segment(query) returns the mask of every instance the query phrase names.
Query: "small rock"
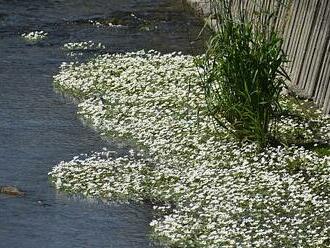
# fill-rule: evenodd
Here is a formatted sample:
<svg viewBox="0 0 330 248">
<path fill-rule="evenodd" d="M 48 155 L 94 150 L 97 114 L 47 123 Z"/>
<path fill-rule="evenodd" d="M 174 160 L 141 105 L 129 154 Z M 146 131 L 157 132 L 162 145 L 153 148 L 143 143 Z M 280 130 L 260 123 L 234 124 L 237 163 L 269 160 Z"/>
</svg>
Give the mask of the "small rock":
<svg viewBox="0 0 330 248">
<path fill-rule="evenodd" d="M 24 192 L 20 191 L 17 187 L 13 186 L 0 186 L 0 193 L 9 195 L 20 196 L 24 196 L 25 194 Z"/>
</svg>

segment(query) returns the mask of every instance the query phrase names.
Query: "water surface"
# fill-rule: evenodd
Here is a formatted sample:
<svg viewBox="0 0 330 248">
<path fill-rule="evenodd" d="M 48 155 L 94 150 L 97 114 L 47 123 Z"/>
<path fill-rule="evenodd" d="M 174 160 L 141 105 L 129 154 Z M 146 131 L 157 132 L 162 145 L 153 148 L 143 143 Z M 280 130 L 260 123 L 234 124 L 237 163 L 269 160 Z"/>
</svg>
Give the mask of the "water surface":
<svg viewBox="0 0 330 248">
<path fill-rule="evenodd" d="M 120 146 L 113 142 L 103 140 L 91 129 L 83 125 L 76 115 L 76 107 L 54 92 L 52 84 L 52 76 L 56 73 L 61 62 L 68 59 L 61 48 L 65 42 L 91 40 L 105 44 L 109 53 L 153 49 L 165 52 L 180 50 L 186 53 L 200 53 L 202 49 L 201 41 L 194 41 L 202 27 L 198 20 L 185 10 L 180 1 L 162 0 L 92 0 L 0 0 L 0 185 L 15 185 L 27 192 L 23 199 L 0 195 L 0 248 L 49 247 L 73 248 L 92 247 L 135 247 L 139 248 L 154 247 L 148 238 L 151 207 L 147 205 L 142 206 L 134 205 L 118 206 L 72 197 L 56 192 L 48 180 L 47 174 L 55 164 L 62 160 L 70 160 L 74 155 L 100 150 L 104 147 L 123 153 L 127 152 L 127 147 Z M 49 33 L 49 37 L 44 41 L 34 44 L 29 44 L 20 39 L 20 34 L 36 30 L 43 30 Z M 113 29 L 102 27 L 98 28 L 90 24 L 89 20 L 105 21 L 110 20 L 122 23 L 126 27 Z"/>
</svg>

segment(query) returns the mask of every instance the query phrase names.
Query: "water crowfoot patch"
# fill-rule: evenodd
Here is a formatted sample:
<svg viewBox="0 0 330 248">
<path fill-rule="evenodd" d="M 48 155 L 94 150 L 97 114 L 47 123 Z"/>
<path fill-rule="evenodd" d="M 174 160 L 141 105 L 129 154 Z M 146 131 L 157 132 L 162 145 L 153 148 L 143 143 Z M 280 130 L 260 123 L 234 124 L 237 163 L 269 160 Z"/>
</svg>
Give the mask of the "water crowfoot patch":
<svg viewBox="0 0 330 248">
<path fill-rule="evenodd" d="M 84 159 L 75 158 L 71 161 L 58 164 L 50 173 L 51 179 L 59 190 L 123 202 L 150 200 L 154 202 L 155 218 L 151 223 L 154 238 L 174 247 L 327 247 L 330 243 L 330 198 L 330 156 L 317 154 L 305 144 L 316 141 L 323 145 L 329 143 L 330 119 L 314 113 L 313 117 L 302 111 L 301 106 L 286 98 L 281 102 L 284 112 L 277 134 L 284 145 L 270 147 L 260 150 L 255 143 L 236 143 L 226 130 L 216 129 L 208 115 L 193 56 L 177 53 L 163 54 L 154 51 L 134 53 L 103 55 L 84 63 L 63 63 L 58 74 L 54 78 L 54 85 L 61 91 L 79 100 L 78 112 L 86 121 L 104 135 L 133 141 L 140 149 L 132 150 L 128 156 L 116 158 L 96 153 Z M 288 143 L 293 140 L 299 140 L 299 145 Z"/>
<path fill-rule="evenodd" d="M 63 48 L 66 50 L 70 51 L 83 50 L 90 50 L 101 49 L 105 49 L 105 46 L 101 43 L 95 43 L 92 41 L 84 41 L 80 42 L 71 42 L 64 44 Z"/>
<path fill-rule="evenodd" d="M 71 161 L 66 163 L 62 162 L 54 168 L 50 174 L 53 178 L 57 189 L 74 193 L 80 193 L 86 196 L 103 198 L 104 199 L 115 199 L 121 202 L 126 202 L 133 198 L 137 201 L 142 201 L 145 194 L 143 186 L 146 179 L 145 178 L 149 173 L 149 168 L 144 161 L 137 162 L 128 157 L 113 158 L 108 156 L 104 156 L 105 152 L 101 153 L 95 153 L 86 159 L 75 158 Z"/>
<path fill-rule="evenodd" d="M 49 34 L 43 31 L 32 31 L 34 32 L 24 33 L 20 35 L 27 41 L 32 42 L 34 42 L 39 41 L 45 39 L 47 36 Z"/>
<path fill-rule="evenodd" d="M 120 24 L 115 24 L 110 21 L 104 21 L 100 22 L 102 21 L 93 20 L 89 20 L 89 23 L 93 25 L 93 26 L 100 27 L 104 27 L 119 28 L 126 27 Z"/>
</svg>

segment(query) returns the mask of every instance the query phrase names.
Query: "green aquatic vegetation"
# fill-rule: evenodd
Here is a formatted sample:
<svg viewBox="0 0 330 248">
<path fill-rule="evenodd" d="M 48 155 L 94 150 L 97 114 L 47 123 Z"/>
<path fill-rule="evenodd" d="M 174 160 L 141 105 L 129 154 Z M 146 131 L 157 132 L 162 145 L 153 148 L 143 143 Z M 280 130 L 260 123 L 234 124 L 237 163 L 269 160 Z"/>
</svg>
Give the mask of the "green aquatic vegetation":
<svg viewBox="0 0 330 248">
<path fill-rule="evenodd" d="M 301 100 L 290 96 L 286 96 L 281 98 L 280 102 L 282 110 L 278 123 L 278 132 L 276 136 L 278 140 L 285 144 L 297 144 L 305 146 L 310 149 L 314 149 L 318 146 L 323 147 L 330 143 L 330 134 L 327 130 L 329 129 L 330 117 L 328 116 L 322 115 L 322 113 L 314 104 L 309 101 L 305 100 Z"/>
<path fill-rule="evenodd" d="M 268 146 L 261 151 L 255 142 L 238 142 L 232 139 L 227 130 L 215 128 L 208 113 L 203 90 L 200 86 L 200 72 L 195 65 L 195 57 L 178 53 L 162 54 L 154 51 L 101 55 L 84 63 L 66 63 L 62 65 L 59 72 L 53 79 L 57 89 L 78 99 L 78 114 L 103 135 L 111 134 L 119 139 L 132 138 L 141 149 L 135 148 L 122 158 L 108 150 L 57 164 L 50 173 L 50 177 L 57 189 L 93 197 L 97 197 L 123 202 L 148 200 L 154 203 L 155 216 L 151 224 L 154 238 L 166 243 L 170 247 L 263 247 L 320 247 L 327 244 L 329 233 L 330 200 L 329 196 L 330 176 L 330 159 L 328 155 L 321 156 L 308 147 L 289 144 L 272 147 Z M 330 132 L 329 118 L 318 115 L 313 118 L 320 124 L 312 127 L 314 131 L 307 132 L 311 126 L 306 126 L 305 130 L 310 140 L 319 139 L 325 142 Z M 278 136 L 284 136 L 298 128 L 293 121 L 279 123 Z M 282 109 L 292 104 L 281 99 Z M 290 119 L 293 114 L 286 117 Z"/>
<path fill-rule="evenodd" d="M 329 145 L 325 147 L 314 147 L 312 150 L 321 156 L 330 156 L 330 145 Z"/>
</svg>

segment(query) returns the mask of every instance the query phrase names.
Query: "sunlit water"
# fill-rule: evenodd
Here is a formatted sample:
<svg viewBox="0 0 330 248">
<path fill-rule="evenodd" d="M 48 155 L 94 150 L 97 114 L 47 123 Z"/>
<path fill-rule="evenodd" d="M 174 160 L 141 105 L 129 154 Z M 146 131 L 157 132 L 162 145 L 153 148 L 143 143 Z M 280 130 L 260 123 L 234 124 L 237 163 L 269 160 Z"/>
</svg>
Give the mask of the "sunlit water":
<svg viewBox="0 0 330 248">
<path fill-rule="evenodd" d="M 52 84 L 52 76 L 56 73 L 61 62 L 68 59 L 61 48 L 65 42 L 92 40 L 105 44 L 109 53 L 153 49 L 165 52 L 180 50 L 186 53 L 198 53 L 202 50 L 201 41 L 194 41 L 201 28 L 199 21 L 186 11 L 180 1 L 160 0 L 84 0 L 0 0 L 0 185 L 15 185 L 27 192 L 26 197 L 18 198 L 0 195 L 0 248 L 45 247 L 74 248 L 89 247 L 154 247 L 148 238 L 151 215 L 151 207 L 147 205 L 124 205 L 116 206 L 57 193 L 49 182 L 47 174 L 55 164 L 62 160 L 68 160 L 78 154 L 99 150 L 103 147 L 123 153 L 127 152 L 127 147 L 117 145 L 113 142 L 101 140 L 99 136 L 89 128 L 84 126 L 75 114 L 76 110 L 75 106 L 54 92 Z M 43 30 L 49 33 L 48 39 L 36 44 L 28 44 L 21 39 L 20 34 L 35 30 Z M 120 21 L 125 27 L 115 29 L 91 26 L 88 19 Z"/>
</svg>

